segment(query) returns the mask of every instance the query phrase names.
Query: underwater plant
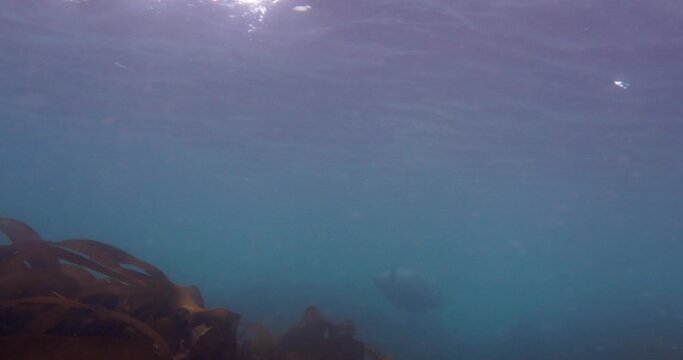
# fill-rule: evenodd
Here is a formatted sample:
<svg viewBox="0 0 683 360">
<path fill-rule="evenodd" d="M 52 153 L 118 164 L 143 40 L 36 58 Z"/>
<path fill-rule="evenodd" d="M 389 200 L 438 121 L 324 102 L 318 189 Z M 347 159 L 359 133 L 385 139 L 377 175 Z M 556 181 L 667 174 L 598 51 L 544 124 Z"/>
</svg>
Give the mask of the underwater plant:
<svg viewBox="0 0 683 360">
<path fill-rule="evenodd" d="M 0 245 L 0 359 L 159 359 L 316 360 L 331 359 L 344 360 L 381 359 L 380 354 L 354 338 L 354 326 L 350 321 L 335 324 L 324 318 L 315 307 L 309 307 L 300 323 L 278 338 L 263 327 L 250 327 L 255 336 L 249 339 L 237 335 L 241 316 L 224 308 L 206 309 L 199 288 L 176 285 L 159 269 L 116 247 L 95 240 L 79 239 L 46 241 L 27 225 L 15 219 L 0 218 L 0 230 L 10 241 L 10 245 Z"/>
</svg>

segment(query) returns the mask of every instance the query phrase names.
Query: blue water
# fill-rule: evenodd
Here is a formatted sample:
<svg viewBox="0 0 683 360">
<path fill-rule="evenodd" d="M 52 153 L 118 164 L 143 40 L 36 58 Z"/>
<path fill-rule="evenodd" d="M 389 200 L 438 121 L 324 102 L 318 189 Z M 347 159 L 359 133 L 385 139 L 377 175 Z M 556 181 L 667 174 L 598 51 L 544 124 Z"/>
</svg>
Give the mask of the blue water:
<svg viewBox="0 0 683 360">
<path fill-rule="evenodd" d="M 2 0 L 0 8 L 0 213 L 29 223 L 47 239 L 92 238 L 117 245 L 154 264 L 179 283 L 199 285 L 209 305 L 227 307 L 242 314 L 243 322 L 257 321 L 281 331 L 296 322 L 308 304 L 317 304 L 330 319 L 354 319 L 361 339 L 399 359 L 683 359 L 683 107 L 683 4 L 676 0 L 460 0 L 285 0 L 277 1 L 184 0 Z M 440 309 L 410 315 L 393 306 L 373 287 L 372 278 L 394 264 L 410 267 L 439 283 L 447 301 Z"/>
</svg>

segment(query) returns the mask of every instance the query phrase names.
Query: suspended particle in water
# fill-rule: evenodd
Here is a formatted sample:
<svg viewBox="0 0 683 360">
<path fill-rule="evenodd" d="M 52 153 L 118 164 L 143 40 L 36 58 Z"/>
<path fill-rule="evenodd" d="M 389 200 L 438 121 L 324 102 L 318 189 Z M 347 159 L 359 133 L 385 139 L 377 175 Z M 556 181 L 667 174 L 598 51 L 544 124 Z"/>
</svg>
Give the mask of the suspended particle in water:
<svg viewBox="0 0 683 360">
<path fill-rule="evenodd" d="M 613 83 L 613 85 L 623 90 L 628 89 L 626 88 L 630 87 L 630 84 L 626 83 L 625 81 L 619 80 L 614 80 Z"/>
<path fill-rule="evenodd" d="M 293 7 L 292 10 L 296 12 L 306 12 L 312 9 L 313 8 L 309 5 L 299 5 Z"/>
</svg>

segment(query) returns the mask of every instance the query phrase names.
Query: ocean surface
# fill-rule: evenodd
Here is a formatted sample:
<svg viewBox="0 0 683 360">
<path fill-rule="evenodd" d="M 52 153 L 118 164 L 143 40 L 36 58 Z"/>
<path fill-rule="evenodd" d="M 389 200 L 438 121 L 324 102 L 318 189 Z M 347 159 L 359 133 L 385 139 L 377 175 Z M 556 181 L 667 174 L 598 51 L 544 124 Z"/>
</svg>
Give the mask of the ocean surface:
<svg viewBox="0 0 683 360">
<path fill-rule="evenodd" d="M 226 307 L 241 313 L 243 322 L 261 322 L 281 332 L 297 321 L 307 306 L 315 303 L 332 320 L 354 320 L 359 338 L 399 360 L 454 359 L 683 359 L 683 1 L 667 0 L 0 0 L 0 215 L 26 221 L 47 239 L 92 238 L 114 244 L 161 268 L 177 283 L 199 285 L 209 305 Z M 374 276 L 397 265 L 416 270 L 440 286 L 445 303 L 432 311 L 408 313 L 392 305 L 373 285 Z"/>
</svg>

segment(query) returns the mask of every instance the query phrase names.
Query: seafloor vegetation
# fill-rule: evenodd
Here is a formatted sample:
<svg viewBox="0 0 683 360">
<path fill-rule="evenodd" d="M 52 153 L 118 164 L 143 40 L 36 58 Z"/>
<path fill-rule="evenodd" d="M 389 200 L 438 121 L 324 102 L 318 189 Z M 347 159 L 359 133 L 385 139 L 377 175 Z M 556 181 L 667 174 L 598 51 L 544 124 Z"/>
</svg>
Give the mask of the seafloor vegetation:
<svg viewBox="0 0 683 360">
<path fill-rule="evenodd" d="M 206 309 L 199 288 L 176 285 L 159 269 L 118 248 L 95 240 L 75 239 L 56 241 L 45 241 L 30 227 L 16 220 L 0 217 L 0 229 L 9 239 L 11 244 L 0 246 L 0 359 L 174 359 L 303 360 L 340 360 L 387 359 L 366 344 L 354 338 L 354 324 L 350 321 L 335 323 L 328 320 L 313 306 L 309 307 L 298 324 L 279 336 L 272 334 L 266 327 L 257 325 L 240 326 L 240 316 L 226 308 Z"/>
</svg>

